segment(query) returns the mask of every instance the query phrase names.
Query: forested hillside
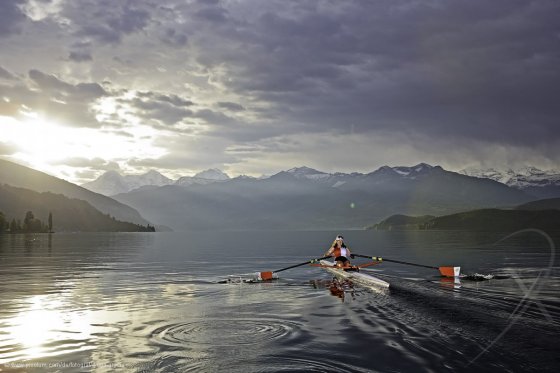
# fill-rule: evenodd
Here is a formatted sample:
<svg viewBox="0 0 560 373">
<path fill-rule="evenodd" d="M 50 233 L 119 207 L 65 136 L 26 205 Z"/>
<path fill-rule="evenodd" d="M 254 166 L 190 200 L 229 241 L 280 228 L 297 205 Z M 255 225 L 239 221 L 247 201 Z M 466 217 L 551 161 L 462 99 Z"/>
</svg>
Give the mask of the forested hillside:
<svg viewBox="0 0 560 373">
<path fill-rule="evenodd" d="M 15 163 L 0 159 L 0 184 L 5 184 L 16 187 L 28 189 L 39 192 L 49 192 L 57 194 L 62 194 L 70 198 L 75 198 L 86 201 L 92 206 L 103 213 L 112 215 L 117 219 L 144 225 L 149 223 L 134 209 L 106 196 L 93 192 L 69 182 L 30 168 Z"/>
<path fill-rule="evenodd" d="M 85 201 L 66 197 L 60 194 L 55 194 L 48 192 L 39 193 L 28 189 L 14 187 L 7 185 L 0 185 L 0 211 L 3 215 L 3 219 L 9 228 L 14 221 L 21 230 L 25 230 L 25 221 L 29 211 L 33 213 L 33 219 L 42 221 L 43 228 L 39 229 L 38 224 L 33 227 L 32 231 L 43 230 L 44 226 L 48 226 L 49 214 L 52 214 L 52 230 L 57 231 L 105 231 L 109 232 L 124 231 L 128 232 L 145 231 L 153 231 L 153 226 L 143 226 L 127 222 L 123 222 L 99 211 Z"/>
</svg>

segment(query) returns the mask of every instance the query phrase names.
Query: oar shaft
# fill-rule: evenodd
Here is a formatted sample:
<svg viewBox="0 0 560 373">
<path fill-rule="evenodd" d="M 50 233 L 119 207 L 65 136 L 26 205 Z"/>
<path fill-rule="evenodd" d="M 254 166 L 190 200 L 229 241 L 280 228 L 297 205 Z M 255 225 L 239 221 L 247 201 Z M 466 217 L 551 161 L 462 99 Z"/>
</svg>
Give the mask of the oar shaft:
<svg viewBox="0 0 560 373">
<path fill-rule="evenodd" d="M 388 261 L 390 262 L 402 264 L 414 266 L 427 268 L 434 269 L 439 269 L 439 267 L 425 265 L 413 263 L 401 261 L 388 259 L 383 258 L 384 261 Z"/>
<path fill-rule="evenodd" d="M 305 265 L 309 264 L 325 259 L 332 257 L 330 256 L 326 256 L 321 258 L 309 260 L 305 262 L 277 270 L 276 270 L 272 272 L 276 273 L 294 268 Z"/>
<path fill-rule="evenodd" d="M 377 257 L 369 256 L 358 254 L 352 254 L 356 257 L 359 257 L 371 259 L 377 261 L 384 261 L 402 264 L 420 267 L 434 269 L 439 269 L 439 267 L 437 267 L 425 265 L 414 263 L 407 262 L 396 260 L 389 259 L 381 257 Z"/>
</svg>

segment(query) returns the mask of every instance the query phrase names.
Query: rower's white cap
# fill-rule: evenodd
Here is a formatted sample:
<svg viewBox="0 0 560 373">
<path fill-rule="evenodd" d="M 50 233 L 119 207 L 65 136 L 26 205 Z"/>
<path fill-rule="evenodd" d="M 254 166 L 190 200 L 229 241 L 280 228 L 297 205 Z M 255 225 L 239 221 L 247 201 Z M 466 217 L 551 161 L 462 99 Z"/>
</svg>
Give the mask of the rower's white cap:
<svg viewBox="0 0 560 373">
<path fill-rule="evenodd" d="M 338 235 L 335 239 L 336 240 L 343 240 L 343 236 L 342 235 Z"/>
</svg>

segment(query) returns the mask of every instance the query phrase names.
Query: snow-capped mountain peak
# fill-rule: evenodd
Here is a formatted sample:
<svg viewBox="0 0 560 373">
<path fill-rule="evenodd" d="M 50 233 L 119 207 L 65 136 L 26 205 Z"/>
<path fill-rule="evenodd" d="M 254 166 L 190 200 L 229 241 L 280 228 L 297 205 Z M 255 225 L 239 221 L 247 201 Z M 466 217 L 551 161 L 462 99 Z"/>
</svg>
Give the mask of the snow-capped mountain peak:
<svg viewBox="0 0 560 373">
<path fill-rule="evenodd" d="M 527 166 L 516 169 L 499 170 L 495 168 L 488 168 L 484 169 L 470 168 L 462 169 L 459 173 L 474 177 L 491 179 L 515 188 L 528 191 L 536 196 L 543 198 L 549 197 L 549 195 L 554 195 L 554 190 L 560 188 L 560 172 L 555 170 L 548 170 L 544 171 L 534 166 Z"/>
<path fill-rule="evenodd" d="M 173 181 L 156 171 L 152 170 L 142 175 L 121 175 L 119 172 L 112 170 L 107 171 L 95 180 L 84 184 L 82 186 L 92 191 L 109 196 L 115 195 L 121 193 L 125 193 L 138 188 L 149 185 L 160 186 L 171 184 Z"/>
<path fill-rule="evenodd" d="M 400 173 L 393 168 L 388 166 L 383 166 L 381 167 L 380 167 L 376 170 L 368 174 L 369 175 L 387 175 L 392 176 Z M 405 170 L 401 170 L 401 172 L 408 172 Z"/>
<path fill-rule="evenodd" d="M 330 177 L 331 175 L 327 173 L 323 172 L 304 166 L 300 167 L 296 167 L 288 170 L 286 172 L 297 178 L 312 179 L 322 179 Z"/>
<path fill-rule="evenodd" d="M 499 171 L 493 168 L 480 169 L 472 168 L 467 168 L 458 172 L 465 175 L 474 177 L 491 179 L 502 183 L 507 184 L 507 181 L 515 174 L 511 169 L 504 171 Z"/>
<path fill-rule="evenodd" d="M 124 192 L 129 190 L 126 181 L 122 175 L 116 171 L 110 170 L 104 173 L 97 179 L 93 181 L 81 185 L 85 188 L 97 193 L 103 194 L 108 196 L 113 195 Z"/>
<path fill-rule="evenodd" d="M 420 175 L 429 173 L 436 169 L 441 169 L 441 166 L 432 166 L 425 163 L 421 163 L 411 167 L 405 166 L 397 166 L 393 167 L 387 166 L 383 166 L 378 169 L 369 175 L 378 175 L 382 174 L 384 175 L 393 176 L 398 175 L 405 178 L 415 178 Z"/>
<path fill-rule="evenodd" d="M 317 170 L 306 166 L 303 166 L 299 167 L 295 167 L 290 169 L 285 172 L 293 174 L 299 174 L 301 175 L 306 174 L 313 174 L 324 173 L 322 172 Z"/>
<path fill-rule="evenodd" d="M 421 163 L 417 165 L 413 167 L 413 168 L 415 172 L 419 172 L 428 171 L 434 169 L 434 166 L 432 166 L 428 164 L 424 163 Z"/>
<path fill-rule="evenodd" d="M 196 178 L 210 180 L 222 181 L 230 179 L 229 175 L 228 175 L 222 171 L 216 168 L 205 170 L 203 171 L 198 173 L 193 177 Z"/>
<path fill-rule="evenodd" d="M 175 183 L 175 185 L 185 186 L 189 186 L 194 184 L 201 185 L 205 185 L 217 182 L 222 182 L 227 181 L 231 179 L 227 174 L 217 168 L 205 170 L 196 174 L 192 177 L 188 176 L 179 178 Z"/>
<path fill-rule="evenodd" d="M 381 183 L 398 181 L 403 179 L 414 180 L 422 179 L 444 170 L 439 166 L 434 166 L 424 163 L 420 163 L 414 166 L 383 166 L 368 174 L 355 173 L 327 173 L 305 166 L 292 168 L 274 175 L 279 177 L 290 176 L 286 180 L 295 179 L 335 188 L 359 188 L 361 184 L 373 180 Z M 152 170 L 142 175 L 123 175 L 116 171 L 107 171 L 97 179 L 81 185 L 89 190 L 109 196 L 129 192 L 136 189 L 147 186 L 157 187 L 172 184 L 187 187 L 193 185 L 204 185 L 225 182 L 232 180 L 227 174 L 217 168 L 201 171 L 194 176 L 182 177 L 175 181 L 168 178 L 157 171 Z M 501 170 L 496 168 L 488 168 L 484 169 L 468 168 L 458 172 L 468 176 L 491 179 L 514 188 L 519 189 L 540 198 L 548 198 L 556 196 L 560 191 L 560 172 L 553 170 L 545 170 L 532 166 L 527 166 L 522 168 Z M 249 180 L 249 177 L 238 177 L 234 180 Z"/>
</svg>

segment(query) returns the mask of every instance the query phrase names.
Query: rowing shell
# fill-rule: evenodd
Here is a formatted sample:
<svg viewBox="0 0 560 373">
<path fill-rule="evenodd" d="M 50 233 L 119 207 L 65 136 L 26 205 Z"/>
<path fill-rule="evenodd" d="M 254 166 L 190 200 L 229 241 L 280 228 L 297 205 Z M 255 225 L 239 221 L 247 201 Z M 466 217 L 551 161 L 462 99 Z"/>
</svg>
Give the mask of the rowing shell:
<svg viewBox="0 0 560 373">
<path fill-rule="evenodd" d="M 320 260 L 321 268 L 323 268 L 333 275 L 346 279 L 363 286 L 370 287 L 385 289 L 389 288 L 389 283 L 378 278 L 370 275 L 355 271 L 346 271 L 335 266 L 335 263 L 325 260 Z"/>
</svg>

